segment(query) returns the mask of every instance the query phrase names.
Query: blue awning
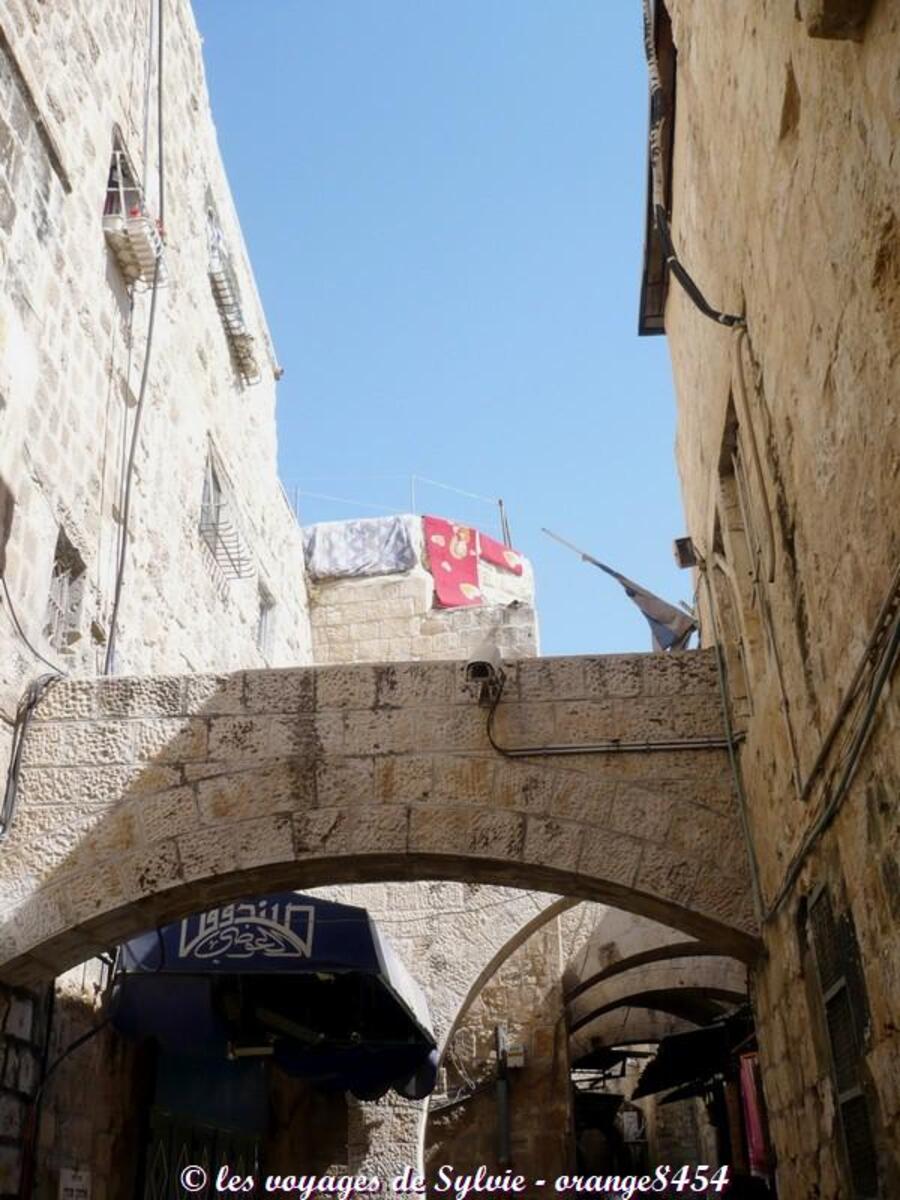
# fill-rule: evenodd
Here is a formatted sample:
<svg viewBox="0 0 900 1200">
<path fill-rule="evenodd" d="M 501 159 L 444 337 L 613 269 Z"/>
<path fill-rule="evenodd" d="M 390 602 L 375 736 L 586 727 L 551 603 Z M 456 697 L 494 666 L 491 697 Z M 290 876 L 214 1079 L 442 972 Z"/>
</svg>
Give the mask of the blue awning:
<svg viewBox="0 0 900 1200">
<path fill-rule="evenodd" d="M 280 1067 L 321 1087 L 350 1090 L 362 1098 L 377 1098 L 391 1087 L 409 1098 L 422 1098 L 434 1088 L 438 1055 L 425 996 L 364 909 L 289 892 L 250 899 L 197 914 L 134 939 L 120 948 L 110 1014 L 115 1027 L 128 1036 L 154 1038 L 166 1052 L 196 1059 L 271 1058 Z"/>
</svg>

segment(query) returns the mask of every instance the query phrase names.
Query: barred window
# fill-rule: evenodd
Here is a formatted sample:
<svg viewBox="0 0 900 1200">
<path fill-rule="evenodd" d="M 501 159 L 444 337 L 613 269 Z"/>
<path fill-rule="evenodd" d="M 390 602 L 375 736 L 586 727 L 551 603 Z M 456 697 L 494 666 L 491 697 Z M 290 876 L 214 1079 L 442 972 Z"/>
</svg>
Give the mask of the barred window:
<svg viewBox="0 0 900 1200">
<path fill-rule="evenodd" d="M 260 373 L 256 349 L 256 340 L 249 328 L 244 312 L 240 286 L 212 196 L 208 189 L 206 198 L 209 277 L 214 299 L 217 306 L 236 370 L 245 386 L 259 383 Z"/>
<path fill-rule="evenodd" d="M 862 1085 L 860 1065 L 869 1031 L 869 1011 L 852 914 L 847 910 L 835 915 L 828 889 L 823 887 L 811 898 L 808 908 L 808 929 L 814 957 L 830 1052 L 830 1071 L 836 1096 L 844 1154 L 851 1183 L 853 1200 L 875 1200 L 879 1193 L 877 1155 L 869 1111 Z"/>
<path fill-rule="evenodd" d="M 162 284 L 165 280 L 162 235 L 157 223 L 148 208 L 140 182 L 127 153 L 120 133 L 115 131 L 102 220 L 104 235 L 128 285 L 136 287 L 146 287 Z"/>
<path fill-rule="evenodd" d="M 225 578 L 238 579 L 251 577 L 255 572 L 255 566 L 242 530 L 237 504 L 225 480 L 223 471 L 211 452 L 207 459 L 201 507 L 199 529 L 200 535 Z"/>
<path fill-rule="evenodd" d="M 54 650 L 63 652 L 81 637 L 80 623 L 85 579 L 85 564 L 63 530 L 58 533 L 48 597 L 44 628 L 44 635 Z"/>
</svg>

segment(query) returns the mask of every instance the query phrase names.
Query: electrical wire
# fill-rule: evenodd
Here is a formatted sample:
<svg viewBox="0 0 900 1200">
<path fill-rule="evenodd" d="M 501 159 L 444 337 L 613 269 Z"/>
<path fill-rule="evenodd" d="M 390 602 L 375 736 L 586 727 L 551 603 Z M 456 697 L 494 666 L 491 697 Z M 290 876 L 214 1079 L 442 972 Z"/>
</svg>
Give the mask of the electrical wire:
<svg viewBox="0 0 900 1200">
<path fill-rule="evenodd" d="M 6 839 L 14 823 L 18 802 L 19 780 L 25 739 L 37 705 L 46 693 L 62 676 L 58 673 L 42 675 L 30 683 L 18 705 L 13 730 L 9 764 L 2 805 L 0 805 L 0 842 Z"/>
<path fill-rule="evenodd" d="M 58 675 L 62 675 L 66 673 L 37 650 L 28 638 L 19 620 L 10 594 L 5 575 L 0 572 L 0 580 L 6 600 L 11 621 L 20 639 L 32 654 L 40 661 Z"/>
<path fill-rule="evenodd" d="M 32 1107 L 37 1105 L 49 1080 L 61 1064 L 74 1052 L 98 1034 L 110 1024 L 112 1018 L 107 1016 L 96 1025 L 74 1040 L 65 1049 L 49 1066 L 31 1101 Z"/>
<path fill-rule="evenodd" d="M 721 311 L 713 307 L 706 299 L 701 290 L 679 259 L 671 237 L 665 200 L 665 172 L 662 148 L 662 135 L 666 117 L 666 101 L 661 79 L 655 41 L 655 23 L 652 8 L 653 0 L 643 0 L 643 37 L 649 77 L 651 107 L 649 141 L 653 212 L 667 266 L 700 312 L 721 325 L 732 327 L 745 325 L 745 320 L 742 316 Z"/>
<path fill-rule="evenodd" d="M 135 459 L 142 416 L 146 398 L 160 286 L 161 255 L 155 262 L 142 373 L 134 417 L 124 484 L 120 534 L 109 633 L 104 663 L 103 674 L 108 675 L 114 671 L 118 623 L 128 550 L 129 523 Z M 165 202 L 164 135 L 164 0 L 158 0 L 157 105 L 157 125 L 159 168 L 158 218 L 161 232 L 164 237 Z"/>
<path fill-rule="evenodd" d="M 738 802 L 740 820 L 747 849 L 751 878 L 751 884 L 755 915 L 758 921 L 762 920 L 764 908 L 759 866 L 749 819 L 749 808 L 735 749 L 736 741 L 730 712 L 724 654 L 720 641 L 715 612 L 715 606 L 705 560 L 700 559 L 699 572 L 706 586 L 716 663 L 721 705 L 727 740 L 729 762 Z"/>
<path fill-rule="evenodd" d="M 791 892 L 813 847 L 834 821 L 848 793 L 864 750 L 874 730 L 876 713 L 883 691 L 900 658 L 900 607 L 898 607 L 886 638 L 884 649 L 875 667 L 864 708 L 860 720 L 837 769 L 843 768 L 838 784 L 819 815 L 807 831 L 792 859 L 776 895 L 764 914 L 766 922 L 771 921 Z"/>
<path fill-rule="evenodd" d="M 740 408 L 739 419 L 742 428 L 746 429 L 751 451 L 751 456 L 763 505 L 763 511 L 766 525 L 765 556 L 765 574 L 768 582 L 773 582 L 775 577 L 775 541 L 774 524 L 770 505 L 768 504 L 765 480 L 754 423 L 751 416 L 743 362 L 743 346 L 745 342 L 752 359 L 752 351 L 747 330 L 744 326 L 736 329 L 734 342 L 735 352 L 735 374 L 737 383 L 736 394 Z"/>
<path fill-rule="evenodd" d="M 565 745 L 556 745 L 509 747 L 498 743 L 494 731 L 494 720 L 505 687 L 505 677 L 495 690 L 487 718 L 486 731 L 489 743 L 496 752 L 509 759 L 601 754 L 660 752 L 687 750 L 724 749 L 731 744 L 729 738 L 703 737 L 695 738 L 679 738 L 629 742 L 612 739 L 605 742 Z"/>
</svg>

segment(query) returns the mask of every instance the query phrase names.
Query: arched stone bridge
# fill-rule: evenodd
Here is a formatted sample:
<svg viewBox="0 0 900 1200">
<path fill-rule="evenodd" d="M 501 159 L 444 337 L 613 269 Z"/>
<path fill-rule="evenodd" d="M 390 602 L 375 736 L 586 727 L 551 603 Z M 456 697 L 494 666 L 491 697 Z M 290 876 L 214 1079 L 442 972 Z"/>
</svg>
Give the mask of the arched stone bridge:
<svg viewBox="0 0 900 1200">
<path fill-rule="evenodd" d="M 709 651 L 683 653 L 529 660 L 507 665 L 508 679 L 494 727 L 499 744 L 535 747 L 619 743 L 621 751 L 506 758 L 488 742 L 486 713 L 466 691 L 463 663 L 372 665 L 245 671 L 233 675 L 69 680 L 57 683 L 38 707 L 25 744 L 16 824 L 0 850 L 0 977 L 23 983 L 58 972 L 133 934 L 213 904 L 266 891 L 334 883 L 439 878 L 501 883 L 601 901 L 663 922 L 746 960 L 758 949 L 744 843 L 725 749 L 714 659 Z M 664 750 L 643 748 L 659 742 L 680 744 Z"/>
</svg>

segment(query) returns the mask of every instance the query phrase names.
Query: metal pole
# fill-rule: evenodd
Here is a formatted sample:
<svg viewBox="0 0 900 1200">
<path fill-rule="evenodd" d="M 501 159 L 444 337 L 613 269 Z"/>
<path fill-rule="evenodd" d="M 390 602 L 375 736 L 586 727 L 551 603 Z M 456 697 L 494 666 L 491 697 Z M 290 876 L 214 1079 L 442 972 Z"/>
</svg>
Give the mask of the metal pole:
<svg viewBox="0 0 900 1200">
<path fill-rule="evenodd" d="M 511 1165 L 509 1087 L 507 1051 L 507 1030 L 504 1024 L 495 1026 L 495 1040 L 497 1060 L 497 1108 L 498 1130 L 498 1164 L 502 1169 Z"/>
</svg>

